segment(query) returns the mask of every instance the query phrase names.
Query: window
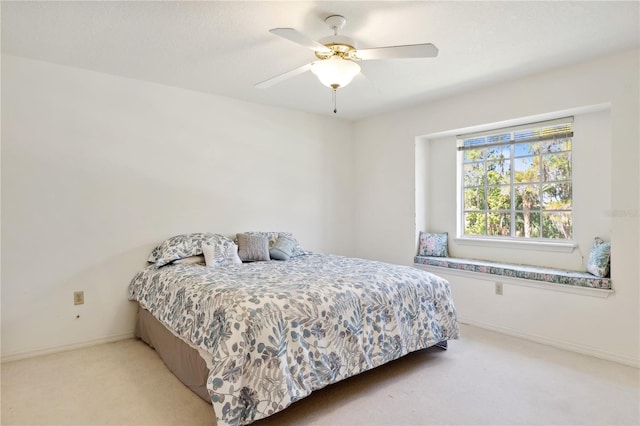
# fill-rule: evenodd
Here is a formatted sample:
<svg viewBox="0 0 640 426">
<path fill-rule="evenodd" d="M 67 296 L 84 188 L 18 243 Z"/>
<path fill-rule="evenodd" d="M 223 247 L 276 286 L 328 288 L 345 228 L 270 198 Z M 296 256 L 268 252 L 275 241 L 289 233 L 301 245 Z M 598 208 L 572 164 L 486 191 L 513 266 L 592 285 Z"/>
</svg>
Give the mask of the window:
<svg viewBox="0 0 640 426">
<path fill-rule="evenodd" d="M 460 209 L 462 237 L 478 237 L 550 240 L 572 240 L 572 173 L 571 150 L 573 131 L 571 118 L 473 134 L 458 136 L 461 180 Z"/>
</svg>

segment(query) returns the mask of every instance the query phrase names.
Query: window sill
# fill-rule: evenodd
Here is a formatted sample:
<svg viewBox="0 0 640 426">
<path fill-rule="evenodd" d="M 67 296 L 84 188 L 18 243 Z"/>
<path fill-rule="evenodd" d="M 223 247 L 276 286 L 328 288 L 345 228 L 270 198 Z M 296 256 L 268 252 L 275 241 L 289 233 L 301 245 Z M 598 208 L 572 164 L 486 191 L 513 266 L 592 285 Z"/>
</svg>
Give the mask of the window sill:
<svg viewBox="0 0 640 426">
<path fill-rule="evenodd" d="M 488 247 L 493 247 L 513 249 L 533 250 L 553 252 L 571 253 L 578 245 L 574 242 L 569 242 L 535 241 L 527 241 L 500 239 L 476 238 L 459 238 L 454 238 L 455 244 Z"/>
</svg>

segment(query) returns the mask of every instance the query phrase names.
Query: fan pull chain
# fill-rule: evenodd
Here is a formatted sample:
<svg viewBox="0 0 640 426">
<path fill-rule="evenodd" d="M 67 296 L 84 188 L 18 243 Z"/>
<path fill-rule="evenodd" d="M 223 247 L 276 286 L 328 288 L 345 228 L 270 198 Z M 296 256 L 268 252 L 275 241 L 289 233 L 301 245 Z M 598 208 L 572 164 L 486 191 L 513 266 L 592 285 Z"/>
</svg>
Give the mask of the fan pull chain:
<svg viewBox="0 0 640 426">
<path fill-rule="evenodd" d="M 332 84 L 331 86 L 333 90 L 332 93 L 332 101 L 334 109 L 333 110 L 334 113 L 337 113 L 337 90 L 340 86 L 337 84 Z"/>
<path fill-rule="evenodd" d="M 334 114 L 337 113 L 337 90 L 335 89 L 333 89 L 332 94 L 332 99 L 334 108 L 333 110 Z"/>
</svg>

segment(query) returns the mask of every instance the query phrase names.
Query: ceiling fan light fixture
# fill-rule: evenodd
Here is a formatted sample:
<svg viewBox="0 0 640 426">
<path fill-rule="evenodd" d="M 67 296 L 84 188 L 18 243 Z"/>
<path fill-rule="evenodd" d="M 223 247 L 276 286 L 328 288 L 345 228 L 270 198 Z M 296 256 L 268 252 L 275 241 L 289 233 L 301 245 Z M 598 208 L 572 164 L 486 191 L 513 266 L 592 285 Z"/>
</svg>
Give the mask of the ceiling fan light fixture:
<svg viewBox="0 0 640 426">
<path fill-rule="evenodd" d="M 360 71 L 360 66 L 356 63 L 350 60 L 342 59 L 340 56 L 336 55 L 328 59 L 315 61 L 312 63 L 311 70 L 318 78 L 323 85 L 335 89 L 347 86 Z"/>
</svg>

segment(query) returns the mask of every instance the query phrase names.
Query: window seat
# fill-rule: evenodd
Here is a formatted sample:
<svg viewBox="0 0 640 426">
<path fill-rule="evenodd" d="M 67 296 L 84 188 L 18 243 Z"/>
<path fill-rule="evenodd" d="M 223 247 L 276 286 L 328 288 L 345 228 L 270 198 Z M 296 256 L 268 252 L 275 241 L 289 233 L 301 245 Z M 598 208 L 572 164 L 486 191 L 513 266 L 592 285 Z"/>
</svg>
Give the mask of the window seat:
<svg viewBox="0 0 640 426">
<path fill-rule="evenodd" d="M 415 256 L 414 261 L 415 264 L 460 270 L 509 277 L 573 286 L 593 288 L 607 290 L 611 290 L 611 278 L 605 278 L 597 277 L 587 272 L 571 271 L 526 265 L 491 262 L 491 261 L 447 257 Z"/>
</svg>

